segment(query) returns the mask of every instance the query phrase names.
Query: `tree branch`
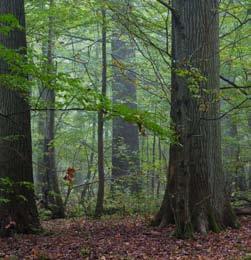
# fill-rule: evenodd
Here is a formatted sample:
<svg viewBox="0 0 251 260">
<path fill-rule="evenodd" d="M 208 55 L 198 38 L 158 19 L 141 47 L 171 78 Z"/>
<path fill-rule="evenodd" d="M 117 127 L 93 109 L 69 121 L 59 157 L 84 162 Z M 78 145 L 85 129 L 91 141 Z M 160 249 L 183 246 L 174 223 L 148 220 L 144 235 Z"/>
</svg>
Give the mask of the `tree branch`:
<svg viewBox="0 0 251 260">
<path fill-rule="evenodd" d="M 164 1 L 162 0 L 157 0 L 157 2 L 158 2 L 167 8 L 173 13 L 176 13 L 176 10 L 170 5 Z"/>
<path fill-rule="evenodd" d="M 241 86 L 239 86 L 235 83 L 221 75 L 220 74 L 220 79 L 221 79 L 226 82 L 230 85 L 239 90 L 240 90 L 241 93 L 247 96 L 249 94 L 244 90 L 242 89 L 247 88 L 251 88 L 251 86 L 245 86 L 247 87 Z M 223 89 L 222 87 L 221 89 Z"/>
<path fill-rule="evenodd" d="M 180 23 L 180 18 L 176 10 L 170 5 L 163 0 L 157 0 L 157 2 L 158 2 L 164 6 L 169 10 L 170 10 L 175 20 L 179 25 Z"/>
</svg>

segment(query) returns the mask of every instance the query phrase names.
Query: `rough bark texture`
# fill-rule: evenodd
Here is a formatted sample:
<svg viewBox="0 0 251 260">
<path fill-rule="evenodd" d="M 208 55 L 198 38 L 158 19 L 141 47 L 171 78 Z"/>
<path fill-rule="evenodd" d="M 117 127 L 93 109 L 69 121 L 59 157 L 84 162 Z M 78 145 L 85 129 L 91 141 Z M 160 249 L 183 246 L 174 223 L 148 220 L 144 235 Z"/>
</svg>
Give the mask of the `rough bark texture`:
<svg viewBox="0 0 251 260">
<path fill-rule="evenodd" d="M 44 172 L 43 189 L 42 187 L 43 196 L 43 200 L 46 208 L 52 210 L 52 218 L 63 218 L 65 215 L 64 211 L 64 207 L 61 195 L 58 182 L 58 178 L 56 169 L 55 154 L 55 148 L 53 143 L 55 136 L 55 113 L 54 109 L 55 103 L 55 91 L 53 88 L 53 84 L 54 80 L 52 78 L 52 81 L 48 83 L 51 86 L 45 87 L 42 91 L 42 97 L 45 102 L 48 109 L 45 114 L 44 129 L 44 156 L 43 160 Z M 47 54 L 47 69 L 48 75 L 52 75 L 55 73 L 53 61 L 54 38 L 53 27 L 53 17 L 49 15 L 49 30 L 48 35 Z M 50 0 L 50 10 L 54 5 L 54 1 Z"/>
<path fill-rule="evenodd" d="M 23 93 L 6 88 L 1 84 L 0 94 L 0 178 L 9 178 L 13 184 L 5 194 L 1 193 L 0 196 L 4 196 L 9 202 L 0 204 L 0 235 L 7 235 L 9 231 L 8 224 L 12 221 L 17 224 L 12 223 L 12 227 L 18 232 L 30 232 L 39 227 L 39 224 L 33 189 L 25 187 L 24 182 L 28 182 L 33 184 L 32 159 L 31 142 L 30 109 L 26 99 L 27 93 Z M 0 44 L 10 49 L 19 50 L 21 54 L 26 54 L 26 38 L 24 30 L 13 30 L 7 35 L 0 34 Z M 24 4 L 22 0 L 0 0 L 0 14 L 12 14 L 18 19 L 21 25 L 25 28 Z M 9 66 L 5 61 L 0 60 L 0 73 L 7 75 L 11 73 Z"/>
<path fill-rule="evenodd" d="M 205 234 L 209 230 L 218 231 L 227 226 L 235 226 L 235 218 L 225 191 L 225 178 L 222 168 L 220 120 L 216 120 L 219 113 L 219 103 L 216 98 L 219 88 L 219 58 L 218 1 L 214 0 L 174 0 L 173 4 L 176 14 L 173 18 L 173 60 L 171 110 L 172 125 L 177 135 L 178 143 L 171 145 L 169 163 L 169 179 L 162 206 L 155 220 L 157 224 L 164 225 L 174 221 L 176 225 L 176 235 L 182 237 L 190 237 L 195 230 Z M 200 74 L 206 77 L 206 81 L 199 78 Z M 196 91 L 197 97 L 193 95 Z"/>
<path fill-rule="evenodd" d="M 129 107 L 135 109 L 137 108 L 136 86 L 136 79 L 134 69 L 130 65 L 135 56 L 135 51 L 132 43 L 124 28 L 120 27 L 119 30 L 114 30 L 112 40 L 113 77 L 113 82 L 112 86 L 113 96 L 113 102 L 127 105 Z M 112 143 L 112 176 L 114 179 L 138 173 L 140 169 L 139 150 L 139 135 L 137 126 L 127 122 L 120 118 L 114 118 L 112 128 L 113 132 Z M 120 12 L 122 9 L 124 14 L 130 11 L 129 5 L 122 3 Z M 132 183 L 132 189 L 136 190 L 138 189 L 136 181 Z"/>
</svg>

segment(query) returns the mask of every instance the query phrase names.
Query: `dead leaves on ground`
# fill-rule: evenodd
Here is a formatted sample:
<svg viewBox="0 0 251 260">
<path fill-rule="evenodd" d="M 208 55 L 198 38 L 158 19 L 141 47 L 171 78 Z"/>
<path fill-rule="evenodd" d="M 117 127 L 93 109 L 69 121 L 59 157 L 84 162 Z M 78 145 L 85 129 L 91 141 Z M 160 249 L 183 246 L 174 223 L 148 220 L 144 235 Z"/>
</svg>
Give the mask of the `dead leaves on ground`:
<svg viewBox="0 0 251 260">
<path fill-rule="evenodd" d="M 243 259 L 250 259 L 251 245 L 251 217 L 241 219 L 242 225 L 240 229 L 229 229 L 219 234 L 215 234 L 211 233 L 205 237 L 197 235 L 196 239 L 190 240 L 178 240 L 169 235 L 174 231 L 172 226 L 162 229 L 149 227 L 144 219 L 140 218 L 129 218 L 98 221 L 79 220 L 55 220 L 42 223 L 46 232 L 40 235 L 21 235 L 6 239 L 0 239 L 0 259 L 10 260 L 27 259 L 42 260 L 67 259 L 96 259 L 105 260 L 109 259 L 122 260 L 145 259 L 149 260 L 162 259 L 200 260 Z"/>
</svg>

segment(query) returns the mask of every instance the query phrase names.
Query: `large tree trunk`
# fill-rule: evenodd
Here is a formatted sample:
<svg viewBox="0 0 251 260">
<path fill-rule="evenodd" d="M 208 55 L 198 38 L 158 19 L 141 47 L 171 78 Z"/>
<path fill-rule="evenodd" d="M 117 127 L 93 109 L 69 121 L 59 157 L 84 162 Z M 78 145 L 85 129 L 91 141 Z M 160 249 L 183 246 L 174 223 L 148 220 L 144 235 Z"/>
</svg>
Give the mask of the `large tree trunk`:
<svg viewBox="0 0 251 260">
<path fill-rule="evenodd" d="M 112 40 L 112 49 L 113 71 L 113 85 L 112 83 L 113 101 L 115 104 L 122 103 L 133 109 L 137 109 L 136 84 L 136 79 L 134 69 L 130 65 L 135 57 L 135 52 L 134 47 L 127 32 L 121 27 L 118 29 L 114 30 Z M 118 117 L 113 119 L 113 124 L 112 129 L 113 133 L 112 140 L 112 177 L 115 179 L 125 176 L 137 174 L 140 170 L 139 149 L 139 136 L 137 126 L 127 122 Z M 119 11 L 124 13 L 129 12 L 130 6 L 123 2 Z M 132 190 L 137 192 L 138 188 L 136 181 L 132 183 Z"/>
<path fill-rule="evenodd" d="M 176 0 L 172 2 L 176 13 L 173 17 L 173 58 L 171 112 L 172 126 L 176 133 L 178 142 L 170 146 L 169 178 L 166 192 L 161 209 L 156 218 L 156 223 L 162 225 L 174 221 L 176 225 L 176 236 L 187 237 L 192 235 L 193 231 L 198 231 L 206 234 L 209 230 L 218 231 L 227 226 L 235 226 L 235 217 L 232 211 L 225 189 L 226 183 L 222 168 L 220 122 L 217 118 L 219 111 L 219 104 L 217 97 L 219 86 L 219 58 L 218 1 L 214 0 Z M 200 76 L 206 77 L 205 81 Z"/>
<path fill-rule="evenodd" d="M 0 109 L 1 113 L 0 120 L 0 175 L 1 185 L 7 189 L 0 194 L 0 198 L 10 200 L 6 203 L 0 203 L 0 234 L 4 235 L 7 234 L 11 225 L 19 232 L 32 232 L 34 228 L 39 228 L 39 222 L 34 196 L 34 192 L 32 188 L 25 185 L 25 181 L 33 185 L 32 160 L 31 135 L 30 116 L 30 108 L 26 99 L 27 93 L 12 90 L 1 84 L 0 95 Z M 0 34 L 0 43 L 7 48 L 17 50 L 22 54 L 26 54 L 26 41 L 25 30 L 12 30 L 8 35 Z M 13 14 L 25 29 L 25 23 L 24 2 L 21 0 L 2 0 L 0 3 L 0 11 L 1 15 L 6 14 Z M 4 75 L 12 74 L 6 61 L 0 60 L 0 73 Z M 8 177 L 10 181 L 8 187 L 3 185 L 3 180 Z M 16 75 L 12 73 L 13 78 Z"/>
</svg>

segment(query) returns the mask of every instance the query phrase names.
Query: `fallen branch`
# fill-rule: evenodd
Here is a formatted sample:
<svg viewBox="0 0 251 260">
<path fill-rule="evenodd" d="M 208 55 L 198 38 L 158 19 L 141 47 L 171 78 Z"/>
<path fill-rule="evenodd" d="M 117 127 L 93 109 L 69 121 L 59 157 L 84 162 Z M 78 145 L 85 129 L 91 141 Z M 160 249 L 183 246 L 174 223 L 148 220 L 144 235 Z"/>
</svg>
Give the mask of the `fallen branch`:
<svg viewBox="0 0 251 260">
<path fill-rule="evenodd" d="M 241 196 L 238 196 L 234 198 L 234 201 L 243 201 L 248 202 L 251 206 L 251 199 L 249 199 L 245 197 Z"/>
<path fill-rule="evenodd" d="M 245 207 L 241 208 L 236 208 L 234 209 L 237 216 L 251 215 L 251 207 Z"/>
</svg>

